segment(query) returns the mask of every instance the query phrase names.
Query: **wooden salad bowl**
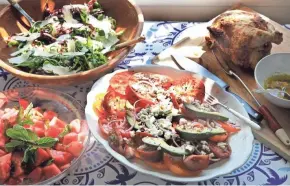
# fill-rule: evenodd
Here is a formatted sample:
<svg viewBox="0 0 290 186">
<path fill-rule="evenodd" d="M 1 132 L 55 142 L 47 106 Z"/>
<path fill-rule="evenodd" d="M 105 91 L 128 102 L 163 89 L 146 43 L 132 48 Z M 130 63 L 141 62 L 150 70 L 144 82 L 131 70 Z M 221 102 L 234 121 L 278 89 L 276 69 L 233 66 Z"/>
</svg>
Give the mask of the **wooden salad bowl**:
<svg viewBox="0 0 290 186">
<path fill-rule="evenodd" d="M 55 76 L 31 74 L 23 71 L 9 64 L 7 59 L 10 58 L 10 55 L 16 48 L 9 48 L 5 40 L 9 36 L 15 33 L 26 32 L 29 28 L 29 22 L 15 9 L 10 5 L 3 9 L 0 13 L 0 65 L 1 67 L 15 76 L 21 79 L 29 81 L 33 83 L 49 85 L 50 86 L 65 86 L 78 85 L 86 82 L 95 80 L 112 70 L 127 56 L 134 46 L 127 47 L 110 53 L 108 62 L 105 64 L 94 69 L 70 75 L 65 75 Z M 144 20 L 143 15 L 140 9 L 133 0 L 98 0 L 104 10 L 106 15 L 113 17 L 117 22 L 117 31 L 124 30 L 124 34 L 120 37 L 120 43 L 140 37 L 143 27 Z M 42 20 L 42 18 L 46 0 L 23 0 L 19 2 L 20 6 L 35 20 Z M 53 8 L 60 8 L 64 5 L 71 4 L 83 4 L 88 2 L 88 0 L 48 0 L 48 5 L 52 11 Z"/>
</svg>

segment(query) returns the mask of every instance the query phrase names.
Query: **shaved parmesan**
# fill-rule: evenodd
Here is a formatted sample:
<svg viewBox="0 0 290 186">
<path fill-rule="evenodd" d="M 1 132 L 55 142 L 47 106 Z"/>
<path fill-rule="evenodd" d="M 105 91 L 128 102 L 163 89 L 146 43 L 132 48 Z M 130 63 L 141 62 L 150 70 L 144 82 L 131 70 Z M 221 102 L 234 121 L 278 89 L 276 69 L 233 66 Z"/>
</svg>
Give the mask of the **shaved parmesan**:
<svg viewBox="0 0 290 186">
<path fill-rule="evenodd" d="M 60 36 L 55 40 L 58 41 L 64 41 L 71 38 L 70 34 L 65 34 Z"/>
<path fill-rule="evenodd" d="M 16 57 L 8 59 L 9 63 L 16 64 L 20 64 L 26 61 L 27 61 L 27 60 L 31 54 L 33 52 L 28 51 L 30 52 L 28 52 Z"/>
<path fill-rule="evenodd" d="M 94 27 L 104 31 L 106 39 L 107 37 L 108 39 L 109 34 L 112 30 L 112 26 L 110 21 L 107 16 L 106 18 L 105 18 L 101 21 L 94 17 L 95 16 L 90 15 L 88 16 L 89 20 L 88 23 L 92 25 Z"/>
<path fill-rule="evenodd" d="M 67 75 L 74 74 L 77 72 L 75 71 L 69 71 L 71 70 L 67 67 L 59 66 L 55 66 L 51 64 L 44 64 L 42 68 L 45 71 L 49 73 L 53 73 L 59 75 Z"/>
<path fill-rule="evenodd" d="M 67 40 L 67 48 L 68 52 L 75 52 L 75 41 L 73 40 Z"/>
<path fill-rule="evenodd" d="M 26 36 L 12 36 L 11 39 L 19 41 L 28 41 L 29 42 L 34 40 L 40 37 L 42 35 L 39 33 L 33 33 L 29 34 L 26 38 Z"/>
<path fill-rule="evenodd" d="M 49 24 L 54 24 L 58 23 L 58 17 L 54 16 L 51 17 L 45 20 L 41 21 L 40 27 L 43 27 Z"/>
<path fill-rule="evenodd" d="M 22 52 L 26 52 L 25 51 L 30 49 L 32 46 L 29 44 L 26 45 L 22 48 L 15 52 L 10 54 L 10 56 L 14 56 L 13 57 L 18 55 L 22 53 Z"/>
<path fill-rule="evenodd" d="M 67 56 L 80 56 L 85 54 L 85 52 L 65 52 L 67 53 L 62 53 L 62 55 Z"/>
</svg>

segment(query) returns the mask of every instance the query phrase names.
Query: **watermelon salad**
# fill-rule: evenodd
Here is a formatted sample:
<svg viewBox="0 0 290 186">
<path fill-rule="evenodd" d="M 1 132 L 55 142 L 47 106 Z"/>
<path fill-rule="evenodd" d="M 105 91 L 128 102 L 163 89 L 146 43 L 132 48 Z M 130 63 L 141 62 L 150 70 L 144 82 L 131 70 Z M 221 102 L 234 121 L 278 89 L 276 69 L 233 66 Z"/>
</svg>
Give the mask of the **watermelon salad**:
<svg viewBox="0 0 290 186">
<path fill-rule="evenodd" d="M 221 113 L 215 108 L 204 102 L 205 92 L 205 87 L 204 82 L 201 78 L 191 75 L 185 75 L 174 79 L 165 75 L 147 72 L 124 71 L 115 74 L 110 80 L 110 84 L 106 92 L 97 94 L 93 106 L 94 111 L 98 117 L 98 125 L 101 136 L 108 141 L 110 147 L 127 158 L 136 160 L 158 171 L 169 171 L 176 175 L 183 177 L 193 176 L 197 176 L 211 164 L 230 158 L 232 151 L 228 141 L 230 136 L 240 131 L 240 128 L 225 115 Z"/>
<path fill-rule="evenodd" d="M 84 148 L 84 143 L 86 140 L 88 134 L 88 130 L 84 122 L 76 118 L 69 123 L 67 123 L 58 118 L 58 114 L 51 110 L 43 110 L 38 107 L 34 107 L 33 104 L 23 99 L 19 99 L 19 107 L 0 109 L 0 183 L 9 185 L 26 184 L 35 184 L 61 174 L 65 169 L 69 168 L 73 160 L 80 156 Z M 7 103 L 6 99 L 2 97 L 0 104 L 1 108 Z"/>
</svg>

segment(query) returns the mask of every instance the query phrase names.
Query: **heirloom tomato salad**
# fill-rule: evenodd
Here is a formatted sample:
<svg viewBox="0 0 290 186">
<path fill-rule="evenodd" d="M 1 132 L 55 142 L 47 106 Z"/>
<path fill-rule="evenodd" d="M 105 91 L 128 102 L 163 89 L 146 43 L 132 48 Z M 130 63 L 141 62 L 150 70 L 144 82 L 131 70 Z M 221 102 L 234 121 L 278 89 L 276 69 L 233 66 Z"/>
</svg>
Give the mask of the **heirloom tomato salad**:
<svg viewBox="0 0 290 186">
<path fill-rule="evenodd" d="M 203 102 L 205 94 L 205 86 L 203 80 L 192 75 L 186 75 L 177 79 L 173 79 L 165 75 L 143 72 L 123 71 L 114 75 L 110 80 L 110 85 L 106 92 L 96 95 L 94 105 L 94 109 L 99 118 L 98 124 L 103 137 L 106 138 L 110 146 L 116 151 L 129 159 L 137 158 L 149 166 L 157 170 L 168 170 L 179 176 L 195 176 L 205 169 L 211 164 L 231 157 L 231 148 L 227 141 L 230 135 L 236 133 L 240 130 L 234 123 L 230 122 L 228 117 L 220 113 L 210 105 Z"/>
<path fill-rule="evenodd" d="M 23 99 L 19 99 L 19 107 L 0 109 L 0 183 L 10 185 L 25 184 L 25 185 L 38 183 L 45 180 L 58 175 L 62 173 L 65 169 L 69 168 L 71 163 L 75 158 L 79 157 L 84 147 L 84 141 L 86 141 L 88 130 L 84 123 L 77 118 L 69 123 L 67 123 L 58 118 L 58 114 L 51 110 L 43 110 L 38 107 L 34 107 L 33 104 Z M 7 101 L 5 98 L 1 98 L 0 106 L 2 108 Z"/>
</svg>

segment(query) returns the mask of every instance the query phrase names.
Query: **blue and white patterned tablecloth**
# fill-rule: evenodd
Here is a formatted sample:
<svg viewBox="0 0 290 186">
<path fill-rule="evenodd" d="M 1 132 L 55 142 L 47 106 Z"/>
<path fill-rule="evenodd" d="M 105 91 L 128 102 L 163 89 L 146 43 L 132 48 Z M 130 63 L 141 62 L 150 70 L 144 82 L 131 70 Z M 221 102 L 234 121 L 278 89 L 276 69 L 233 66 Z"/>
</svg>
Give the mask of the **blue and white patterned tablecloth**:
<svg viewBox="0 0 290 186">
<path fill-rule="evenodd" d="M 246 164 L 228 175 L 197 183 L 180 183 L 168 181 L 139 173 L 121 164 L 110 155 L 107 152 L 97 141 L 93 140 L 81 162 L 81 166 L 68 176 L 55 184 L 60 185 L 102 185 L 106 184 L 137 185 L 184 185 L 188 184 L 203 185 L 281 185 L 290 185 L 290 163 L 256 140 L 253 145 L 253 152 Z M 124 61 L 120 64 L 118 68 L 126 68 L 135 65 L 149 64 L 151 58 L 173 44 L 176 38 L 185 30 L 197 23 L 179 22 L 145 22 L 143 34 L 147 37 L 146 42 L 139 43 Z M 37 86 L 24 81 L 20 80 L 5 72 L 0 72 L 0 89 L 5 90 L 19 87 L 30 86 Z M 84 105 L 86 104 L 86 95 L 89 91 L 93 82 L 83 85 L 60 89 L 68 93 L 77 99 Z M 290 25 L 285 25 L 286 28 L 290 29 Z"/>
</svg>

